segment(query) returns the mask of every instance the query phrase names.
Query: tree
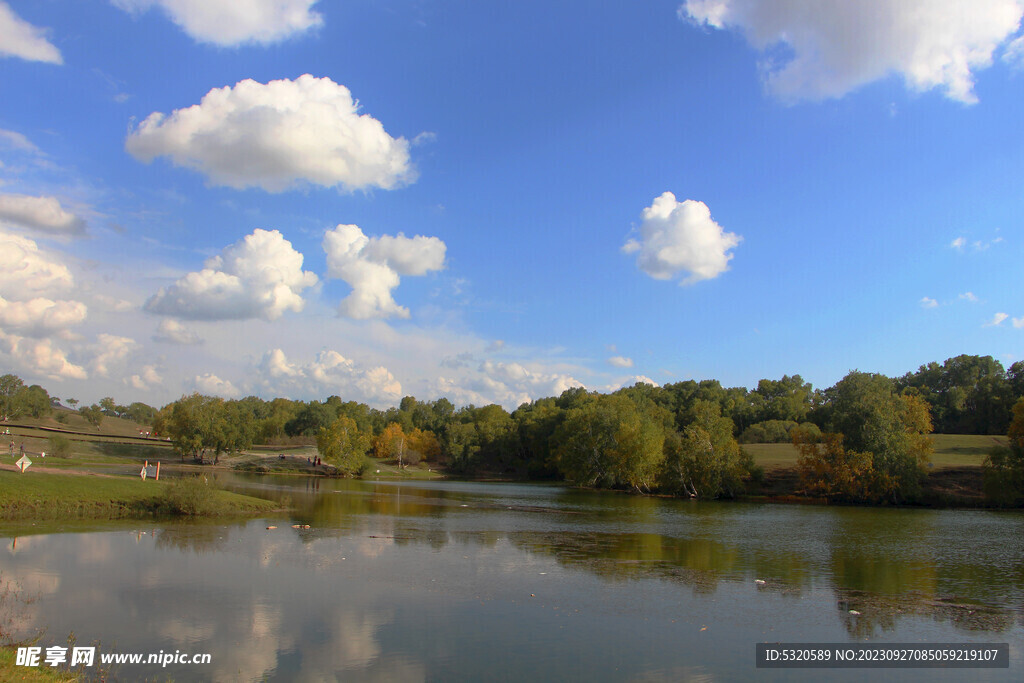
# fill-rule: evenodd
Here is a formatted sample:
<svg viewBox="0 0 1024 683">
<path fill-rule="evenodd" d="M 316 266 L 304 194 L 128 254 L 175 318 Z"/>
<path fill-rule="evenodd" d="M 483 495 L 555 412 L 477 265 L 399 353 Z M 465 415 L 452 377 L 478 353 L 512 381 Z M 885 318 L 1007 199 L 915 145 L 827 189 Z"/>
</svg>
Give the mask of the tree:
<svg viewBox="0 0 1024 683">
<path fill-rule="evenodd" d="M 826 423 L 826 432 L 843 435 L 843 450 L 871 454 L 871 486 L 865 500 L 889 500 L 894 503 L 914 497 L 919 491 L 932 448 L 928 435 L 933 429 L 927 402 L 918 395 L 895 393 L 895 383 L 885 376 L 852 371 L 834 386 L 825 391 L 825 404 L 820 408 Z"/>
<path fill-rule="evenodd" d="M 666 449 L 665 466 L 661 474 L 661 481 L 664 489 L 677 493 L 684 493 L 692 497 L 711 499 L 726 496 L 734 496 L 741 490 L 743 477 L 749 472 L 750 464 L 733 435 L 734 426 L 732 420 L 722 416 L 719 404 L 697 398 L 689 411 L 689 423 L 681 434 L 669 439 Z"/>
<path fill-rule="evenodd" d="M 52 411 L 52 401 L 47 391 L 42 387 L 38 385 L 31 385 L 33 386 L 22 388 L 17 394 L 16 399 L 20 406 L 21 412 L 27 414 L 36 419 L 49 415 Z"/>
<path fill-rule="evenodd" d="M 370 447 L 371 441 L 370 434 L 360 431 L 354 419 L 344 416 L 340 416 L 327 427 L 321 429 L 317 436 L 317 443 L 318 451 L 323 459 L 348 476 L 353 476 L 359 473 L 364 465 L 366 454 Z"/>
<path fill-rule="evenodd" d="M 99 406 L 104 412 L 107 415 L 116 417 L 118 414 L 116 409 L 117 407 L 115 400 L 111 397 L 104 397 L 99 401 Z"/>
<path fill-rule="evenodd" d="M 556 454 L 559 469 L 568 480 L 580 486 L 612 487 L 621 486 L 640 491 L 647 491 L 653 488 L 664 455 L 663 450 L 665 435 L 664 421 L 667 414 L 660 414 L 653 404 L 649 410 L 642 409 L 625 395 L 599 396 L 567 411 L 564 420 L 555 432 Z"/>
<path fill-rule="evenodd" d="M 404 466 L 403 459 L 407 445 L 407 437 L 400 424 L 396 422 L 392 422 L 387 425 L 378 437 L 373 442 L 375 456 L 382 459 L 396 458 L 400 469 Z"/>
<path fill-rule="evenodd" d="M 0 377 L 0 419 L 6 420 L 16 418 L 21 414 L 21 406 L 18 400 L 18 394 L 24 387 L 23 381 L 18 377 L 12 374 L 7 374 Z"/>
<path fill-rule="evenodd" d="M 102 409 L 97 404 L 93 404 L 90 406 L 84 406 L 77 411 L 89 424 L 98 429 L 103 420 L 104 415 Z"/>
<path fill-rule="evenodd" d="M 808 493 L 838 500 L 853 501 L 865 501 L 871 498 L 871 482 L 873 478 L 871 453 L 848 450 L 843 446 L 843 434 L 827 433 L 816 439 L 803 429 L 794 429 L 792 433 L 793 442 L 799 452 L 798 467 L 802 484 Z"/>
<path fill-rule="evenodd" d="M 984 464 L 984 488 L 986 496 L 995 503 L 1003 505 L 1018 506 L 1024 504 L 1024 396 L 1013 405 L 1012 418 L 1007 434 L 1009 443 L 1007 447 L 998 447 L 991 450 Z"/>
<path fill-rule="evenodd" d="M 287 436 L 316 436 L 322 428 L 331 424 L 337 415 L 333 408 L 324 403 L 312 401 L 299 409 L 295 417 L 286 423 L 284 429 Z"/>
</svg>

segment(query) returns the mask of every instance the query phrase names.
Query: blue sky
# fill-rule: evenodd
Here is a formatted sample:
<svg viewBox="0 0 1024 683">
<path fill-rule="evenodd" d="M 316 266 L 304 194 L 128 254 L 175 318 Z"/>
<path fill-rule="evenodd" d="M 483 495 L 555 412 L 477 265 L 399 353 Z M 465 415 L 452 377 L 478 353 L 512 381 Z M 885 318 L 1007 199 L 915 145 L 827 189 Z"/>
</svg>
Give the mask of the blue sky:
<svg viewBox="0 0 1024 683">
<path fill-rule="evenodd" d="M 625 384 L 715 378 L 733 387 L 796 373 L 824 389 L 854 368 L 897 375 L 960 353 L 992 355 L 1007 365 L 1024 357 L 1024 134 L 1024 47 L 1021 0 L 874 0 L 857 3 L 786 0 L 690 0 L 686 2 L 520 2 L 397 0 L 0 0 L 0 367 L 63 397 L 161 405 L 192 391 L 228 396 L 344 397 L 387 407 L 404 395 L 510 407 L 578 385 L 607 392 Z"/>
</svg>

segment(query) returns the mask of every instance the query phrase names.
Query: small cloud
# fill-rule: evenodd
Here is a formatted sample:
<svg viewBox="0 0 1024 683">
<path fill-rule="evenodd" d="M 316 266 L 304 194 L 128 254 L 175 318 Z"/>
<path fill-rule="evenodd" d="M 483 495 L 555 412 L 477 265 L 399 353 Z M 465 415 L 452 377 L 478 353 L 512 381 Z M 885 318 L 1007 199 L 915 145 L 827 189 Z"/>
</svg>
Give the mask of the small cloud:
<svg viewBox="0 0 1024 683">
<path fill-rule="evenodd" d="M 15 14 L 6 2 L 0 1 L 0 56 L 9 56 L 16 57 L 29 61 L 39 61 L 58 65 L 63 63 L 60 51 L 45 38 L 48 29 L 42 29 L 28 23 Z"/>
<path fill-rule="evenodd" d="M 418 134 L 412 141 L 412 146 L 418 146 L 435 142 L 437 139 L 437 133 L 426 131 Z"/>
<path fill-rule="evenodd" d="M 160 323 L 155 334 L 152 337 L 154 341 L 180 345 L 194 345 L 201 344 L 203 340 L 194 332 L 188 329 L 179 321 L 172 319 L 164 319 Z"/>
<path fill-rule="evenodd" d="M 729 262 L 733 257 L 732 251 L 742 240 L 742 236 L 726 231 L 711 218 L 710 209 L 702 202 L 693 200 L 677 201 L 673 193 L 665 192 L 643 210 L 640 228 L 640 240 L 630 239 L 619 249 L 626 254 L 638 253 L 636 265 L 653 279 L 666 280 L 681 276 L 680 284 L 687 285 L 703 280 L 717 277 L 729 269 Z"/>
<path fill-rule="evenodd" d="M 949 245 L 954 249 L 962 251 L 964 246 L 966 243 L 966 239 L 962 236 L 953 240 Z"/>
<path fill-rule="evenodd" d="M 939 306 L 938 302 L 934 299 L 927 297 L 923 297 L 919 302 L 922 308 L 929 309 L 934 308 Z"/>
<path fill-rule="evenodd" d="M 968 291 L 959 295 L 958 299 L 972 302 L 977 302 L 978 298 L 972 292 Z"/>
<path fill-rule="evenodd" d="M 607 359 L 607 362 L 611 365 L 615 367 L 622 368 L 626 368 L 633 367 L 634 364 L 632 359 L 627 357 L 621 356 L 614 356 Z"/>
<path fill-rule="evenodd" d="M 470 366 L 475 358 L 471 352 L 465 352 L 452 356 L 447 356 L 440 361 L 440 366 L 452 369 L 456 369 Z"/>
<path fill-rule="evenodd" d="M 1001 312 L 996 313 L 991 321 L 985 324 L 985 326 L 998 326 L 1008 318 L 1008 314 Z"/>
<path fill-rule="evenodd" d="M 57 199 L 53 197 L 12 194 L 0 194 L 0 225 L 32 230 L 38 232 L 63 235 L 79 235 L 85 231 L 85 222 L 77 216 L 65 210 Z"/>
<path fill-rule="evenodd" d="M 494 340 L 485 348 L 485 352 L 492 353 L 498 352 L 504 349 L 506 343 L 502 340 Z"/>
<path fill-rule="evenodd" d="M 1015 68 L 1024 68 L 1024 36 L 1019 36 L 1008 44 L 1004 50 L 1002 60 L 1006 63 Z"/>
<path fill-rule="evenodd" d="M 28 138 L 21 134 L 14 131 L 0 129 L 0 146 L 20 151 L 28 152 L 36 154 L 41 152 Z"/>
<path fill-rule="evenodd" d="M 1019 329 L 1024 328 L 1024 316 L 1018 318 L 1013 318 L 1012 323 L 1013 327 Z"/>
</svg>

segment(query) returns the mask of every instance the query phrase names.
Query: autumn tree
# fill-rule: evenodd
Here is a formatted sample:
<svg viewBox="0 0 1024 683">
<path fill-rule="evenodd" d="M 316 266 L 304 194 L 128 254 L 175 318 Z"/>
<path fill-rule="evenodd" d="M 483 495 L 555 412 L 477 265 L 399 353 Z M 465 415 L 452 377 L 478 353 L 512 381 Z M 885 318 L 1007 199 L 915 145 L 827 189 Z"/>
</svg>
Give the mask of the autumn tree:
<svg viewBox="0 0 1024 683">
<path fill-rule="evenodd" d="M 383 459 L 396 459 L 400 468 L 404 467 L 404 458 L 408 443 L 408 438 L 399 423 L 393 422 L 388 424 L 380 434 L 374 439 L 373 446 L 375 457 Z"/>
</svg>

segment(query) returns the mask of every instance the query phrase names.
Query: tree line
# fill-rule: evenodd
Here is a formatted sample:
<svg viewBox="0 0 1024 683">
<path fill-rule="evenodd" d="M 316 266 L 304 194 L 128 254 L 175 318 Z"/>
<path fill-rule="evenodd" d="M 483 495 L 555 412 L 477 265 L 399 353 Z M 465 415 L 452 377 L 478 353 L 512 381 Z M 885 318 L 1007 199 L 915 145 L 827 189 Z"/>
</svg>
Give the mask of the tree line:
<svg viewBox="0 0 1024 683">
<path fill-rule="evenodd" d="M 736 496 L 747 480 L 760 474 L 740 443 L 791 442 L 798 446 L 803 483 L 809 492 L 840 500 L 904 502 L 919 495 L 930 450 L 929 433 L 1006 434 L 1011 428 L 1016 405 L 1024 395 L 1024 362 L 1016 362 L 1007 370 L 990 356 L 961 355 L 896 378 L 854 371 L 826 390 L 815 389 L 798 375 L 761 380 L 754 389 L 724 387 L 716 380 L 674 382 L 658 387 L 643 382 L 605 395 L 580 388 L 525 403 L 511 412 L 498 405 L 455 407 L 446 397 L 424 402 L 407 395 L 398 406 L 382 410 L 334 395 L 323 401 L 266 400 L 253 396 L 232 401 L 193 393 L 157 410 L 139 403 L 125 408 L 105 398 L 99 407 L 104 414 L 150 414 L 154 432 L 168 436 L 181 456 L 216 462 L 222 454 L 262 444 L 316 443 L 323 460 L 354 476 L 372 466 L 366 456 L 387 457 L 404 466 L 421 461 L 436 462 L 455 474 L 565 480 L 578 485 L 707 498 Z M 998 481 L 1012 477 L 1015 450 L 991 462 Z"/>
</svg>

